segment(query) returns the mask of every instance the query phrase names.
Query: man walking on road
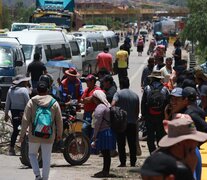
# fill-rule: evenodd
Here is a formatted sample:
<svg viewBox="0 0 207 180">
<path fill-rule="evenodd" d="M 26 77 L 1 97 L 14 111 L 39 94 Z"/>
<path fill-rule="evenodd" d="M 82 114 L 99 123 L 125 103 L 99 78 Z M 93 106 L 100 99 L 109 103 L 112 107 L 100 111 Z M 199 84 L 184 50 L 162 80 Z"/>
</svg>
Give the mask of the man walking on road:
<svg viewBox="0 0 207 180">
<path fill-rule="evenodd" d="M 119 155 L 119 159 L 121 164 L 117 167 L 125 167 L 126 165 L 126 153 L 125 149 L 126 143 L 126 137 L 128 142 L 130 154 L 130 164 L 132 167 L 135 166 L 137 158 L 136 159 L 137 148 L 137 144 L 136 142 L 138 141 L 137 136 L 137 121 L 139 113 L 139 99 L 138 95 L 128 88 L 130 86 L 128 77 L 127 77 L 120 79 L 120 89 L 122 90 L 117 91 L 114 96 L 112 102 L 112 106 L 118 106 L 127 112 L 127 121 L 128 121 L 127 125 L 127 129 L 122 133 L 118 133 L 117 136 L 118 149 Z"/>
<path fill-rule="evenodd" d="M 32 168 L 35 175 L 35 180 L 48 180 L 49 176 L 50 166 L 51 155 L 53 143 L 56 137 L 56 140 L 61 140 L 62 138 L 63 124 L 62 120 L 61 111 L 58 103 L 51 97 L 53 96 L 48 95 L 48 86 L 46 82 L 41 81 L 37 83 L 37 87 L 38 95 L 32 98 L 28 103 L 25 109 L 22 121 L 22 127 L 19 142 L 23 142 L 24 137 L 29 126 L 29 135 L 28 133 L 29 141 L 29 157 Z M 47 138 L 41 137 L 37 137 L 37 134 L 34 134 L 34 122 L 37 118 L 36 113 L 39 107 L 43 107 L 47 108 L 50 107 L 51 116 L 51 124 L 52 128 L 51 135 Z M 41 151 L 43 162 L 42 178 L 41 176 L 38 162 L 37 157 L 39 147 L 41 147 Z M 43 117 L 42 113 L 37 117 Z M 41 133 L 43 132 L 42 130 Z"/>
<path fill-rule="evenodd" d="M 99 53 L 96 58 L 97 62 L 96 63 L 96 73 L 97 73 L 103 68 L 107 69 L 108 72 L 112 73 L 112 56 L 109 52 L 109 48 L 107 47 L 105 47 L 103 51 L 104 52 Z"/>
<path fill-rule="evenodd" d="M 34 59 L 32 63 L 29 64 L 27 71 L 27 73 L 28 77 L 30 73 L 31 75 L 32 87 L 33 89 L 37 87 L 37 84 L 39 80 L 40 76 L 47 73 L 47 70 L 45 66 L 41 61 L 41 57 L 39 53 L 35 53 L 34 55 Z"/>
<path fill-rule="evenodd" d="M 154 65 L 154 61 L 155 61 L 154 57 L 149 57 L 148 62 L 148 64 L 143 70 L 141 78 L 141 88 L 144 89 L 148 84 L 149 86 L 149 80 L 148 76 L 152 73 Z"/>
<path fill-rule="evenodd" d="M 119 83 L 120 85 L 120 81 L 123 77 L 124 78 L 128 76 L 127 70 L 128 64 L 127 65 L 128 57 L 128 52 L 124 50 L 122 46 L 121 46 L 119 51 L 116 54 L 116 60 L 118 64 L 118 73 Z"/>
<path fill-rule="evenodd" d="M 141 105 L 141 109 L 142 115 L 145 121 L 146 121 L 147 135 L 147 143 L 149 151 L 151 154 L 156 148 L 155 141 L 159 141 L 165 134 L 165 133 L 162 122 L 164 119 L 164 111 L 165 107 L 167 104 L 167 98 L 169 93 L 166 87 L 165 88 L 161 82 L 161 79 L 165 78 L 161 75 L 161 71 L 154 71 L 147 77 L 151 78 L 151 83 L 147 86 L 145 87 L 142 99 Z"/>
</svg>

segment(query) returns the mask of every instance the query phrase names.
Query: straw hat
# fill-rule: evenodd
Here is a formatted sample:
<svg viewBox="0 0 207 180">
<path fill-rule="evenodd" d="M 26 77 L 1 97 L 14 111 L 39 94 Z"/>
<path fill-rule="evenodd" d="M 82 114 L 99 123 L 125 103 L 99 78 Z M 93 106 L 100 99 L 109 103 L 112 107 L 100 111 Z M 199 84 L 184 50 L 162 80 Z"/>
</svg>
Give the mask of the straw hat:
<svg viewBox="0 0 207 180">
<path fill-rule="evenodd" d="M 161 75 L 161 71 L 157 70 L 154 71 L 152 71 L 152 73 L 147 77 L 152 77 L 162 79 L 165 77 Z"/>
<path fill-rule="evenodd" d="M 180 118 L 168 122 L 168 134 L 162 138 L 159 142 L 159 146 L 162 147 L 169 147 L 174 145 L 182 141 L 187 140 L 193 140 L 199 142 L 203 142 L 207 141 L 207 133 L 202 133 L 204 132 L 197 131 L 193 121 L 190 119 L 185 118 Z"/>
<path fill-rule="evenodd" d="M 66 75 L 75 77 L 80 76 L 80 75 L 75 68 L 72 67 L 67 70 L 65 72 Z"/>
<path fill-rule="evenodd" d="M 21 83 L 22 82 L 28 81 L 32 78 L 31 77 L 27 77 L 24 75 L 20 75 L 22 74 L 15 76 L 12 83 L 15 85 L 17 85 Z"/>
</svg>

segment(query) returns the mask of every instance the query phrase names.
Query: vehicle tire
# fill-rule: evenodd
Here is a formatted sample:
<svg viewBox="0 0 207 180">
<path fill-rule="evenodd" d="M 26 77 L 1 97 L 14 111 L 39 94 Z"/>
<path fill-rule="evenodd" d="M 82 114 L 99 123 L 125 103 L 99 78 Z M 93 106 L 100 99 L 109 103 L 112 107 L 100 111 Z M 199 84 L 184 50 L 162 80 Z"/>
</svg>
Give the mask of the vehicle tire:
<svg viewBox="0 0 207 180">
<path fill-rule="evenodd" d="M 31 168 L 31 166 L 28 154 L 29 150 L 28 140 L 28 136 L 25 136 L 24 140 L 21 144 L 20 153 L 20 160 L 22 164 Z M 41 167 L 42 169 L 42 163 L 41 150 L 39 148 L 38 160 L 40 169 Z"/>
<path fill-rule="evenodd" d="M 86 136 L 81 133 L 77 132 L 77 133 L 72 134 L 66 138 L 65 143 L 65 145 L 63 153 L 65 159 L 69 164 L 74 165 L 81 165 L 87 161 L 90 155 L 90 144 L 89 140 Z"/>
</svg>

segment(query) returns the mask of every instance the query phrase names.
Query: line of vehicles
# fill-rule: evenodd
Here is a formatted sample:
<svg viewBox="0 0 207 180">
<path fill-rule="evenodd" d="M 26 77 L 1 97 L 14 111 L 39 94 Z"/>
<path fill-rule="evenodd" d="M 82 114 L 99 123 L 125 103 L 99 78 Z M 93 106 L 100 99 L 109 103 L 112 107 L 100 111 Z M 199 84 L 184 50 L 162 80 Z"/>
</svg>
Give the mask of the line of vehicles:
<svg viewBox="0 0 207 180">
<path fill-rule="evenodd" d="M 115 60 L 115 55 L 118 50 L 118 44 L 116 34 L 112 31 L 92 31 L 88 32 L 82 31 L 73 32 L 69 34 L 59 30 L 52 30 L 54 29 L 46 30 L 30 29 L 26 29 L 21 31 L 14 31 L 8 32 L 0 37 L 0 86 L 2 90 L 2 102 L 4 102 L 6 97 L 7 90 L 11 86 L 12 82 L 12 77 L 18 74 L 25 74 L 28 66 L 33 60 L 35 52 L 41 54 L 41 60 L 46 66 L 50 62 L 59 62 L 63 63 L 68 64 L 68 67 L 74 66 L 83 76 L 93 73 L 95 73 L 96 58 L 98 54 L 103 51 L 104 47 L 109 47 L 110 51 Z M 58 77 L 62 75 L 61 66 L 59 67 L 48 66 L 47 69 L 49 73 L 55 77 Z"/>
</svg>

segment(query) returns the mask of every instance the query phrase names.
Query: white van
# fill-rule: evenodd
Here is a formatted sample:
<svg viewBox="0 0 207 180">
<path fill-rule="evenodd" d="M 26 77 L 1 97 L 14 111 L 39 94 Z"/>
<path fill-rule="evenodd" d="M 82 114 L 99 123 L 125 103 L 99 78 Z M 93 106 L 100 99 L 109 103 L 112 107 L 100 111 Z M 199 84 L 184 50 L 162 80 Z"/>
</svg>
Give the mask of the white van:
<svg viewBox="0 0 207 180">
<path fill-rule="evenodd" d="M 39 25 L 40 24 L 34 23 L 12 23 L 11 27 L 11 31 L 21 31 L 25 29 L 30 29 L 35 27 Z"/>
<path fill-rule="evenodd" d="M 66 62 L 70 64 L 72 63 L 71 54 L 71 49 L 66 36 L 65 33 L 64 33 L 57 31 L 35 30 L 23 30 L 25 31 L 13 32 L 9 32 L 7 33 L 9 37 L 17 37 L 23 49 L 26 61 L 27 66 L 33 61 L 35 52 L 36 53 L 40 53 L 42 58 L 41 61 L 45 64 L 50 60 L 58 62 Z M 54 77 L 58 77 L 63 74 L 62 73 L 61 69 L 58 70 L 57 67 L 47 67 L 48 72 L 52 74 Z"/>
<path fill-rule="evenodd" d="M 81 54 L 83 58 L 83 76 L 85 76 L 92 73 L 95 73 L 96 58 L 99 53 L 103 51 L 104 47 L 106 47 L 106 43 L 103 36 L 100 32 L 73 32 L 73 35 L 76 36 L 76 39 L 79 45 Z"/>
<path fill-rule="evenodd" d="M 4 37 L 0 37 L 0 80 L 1 96 L 0 98 L 2 102 L 5 102 L 6 100 L 7 91 L 12 84 L 12 80 L 14 76 L 21 74 L 26 74 L 26 66 L 24 54 L 21 46 L 17 39 L 13 38 Z"/>
<path fill-rule="evenodd" d="M 80 74 L 82 74 L 82 69 L 83 59 L 81 55 L 80 49 L 77 41 L 74 35 L 68 34 L 66 34 L 67 38 L 68 38 L 72 53 L 72 62 L 75 66 Z"/>
<path fill-rule="evenodd" d="M 116 54 L 119 49 L 118 44 L 118 42 L 116 34 L 112 31 L 99 31 L 103 36 L 107 47 L 109 48 L 109 52 L 112 56 L 113 57 L 113 61 L 115 61 Z"/>
</svg>

